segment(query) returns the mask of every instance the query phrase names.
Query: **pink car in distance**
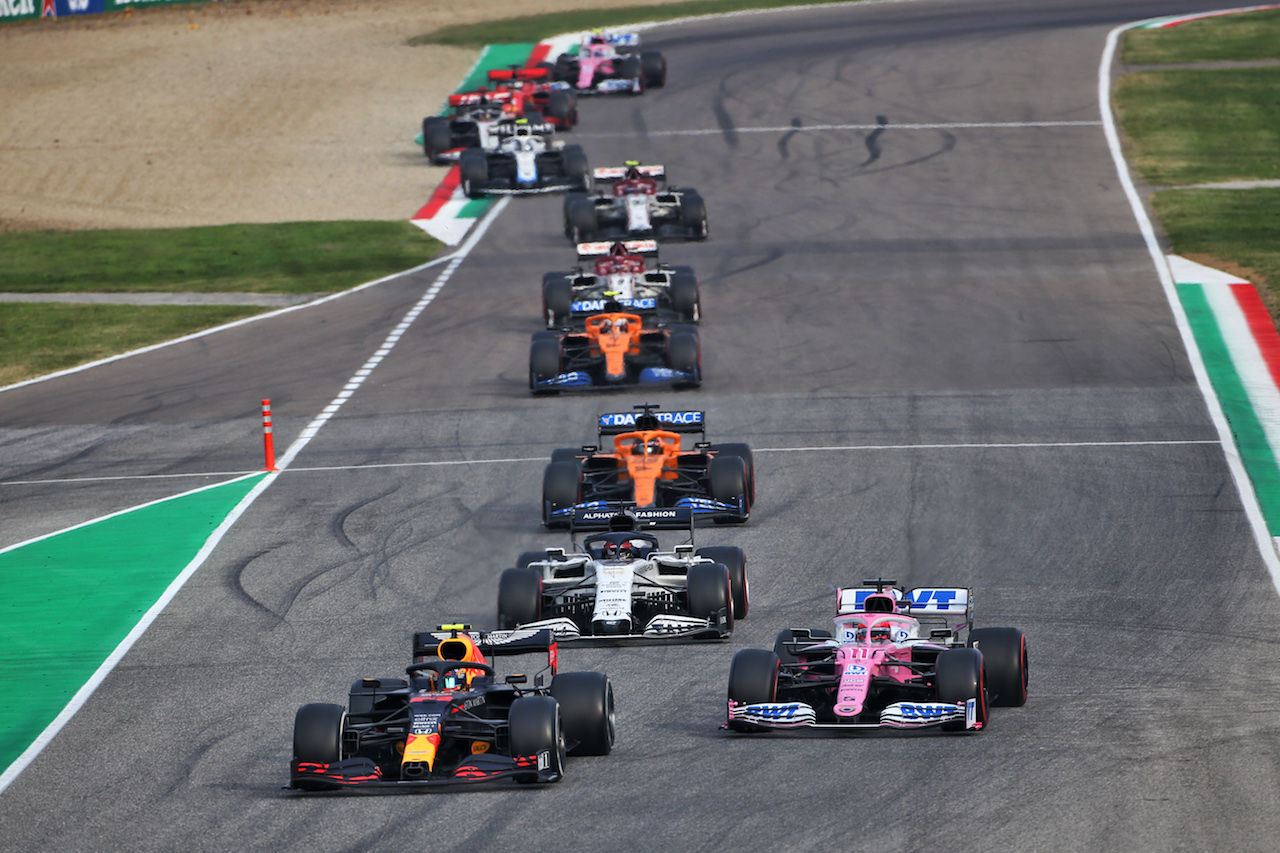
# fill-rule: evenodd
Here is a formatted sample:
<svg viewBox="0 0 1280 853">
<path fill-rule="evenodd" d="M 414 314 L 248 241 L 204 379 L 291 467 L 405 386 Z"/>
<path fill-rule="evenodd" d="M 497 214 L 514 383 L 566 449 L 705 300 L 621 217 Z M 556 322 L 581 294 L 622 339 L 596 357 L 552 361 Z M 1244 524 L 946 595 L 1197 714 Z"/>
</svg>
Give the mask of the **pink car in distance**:
<svg viewBox="0 0 1280 853">
<path fill-rule="evenodd" d="M 1026 635 L 1014 628 L 973 628 L 971 589 L 928 587 L 909 590 L 897 589 L 895 580 L 863 580 L 865 586 L 838 590 L 834 631 L 788 628 L 779 633 L 773 650 L 743 649 L 734 655 L 729 674 L 727 728 L 742 732 L 781 730 L 936 729 L 974 733 L 987 728 L 989 706 L 1021 707 L 1027 700 L 1028 664 Z"/>
<path fill-rule="evenodd" d="M 647 88 L 659 88 L 665 85 L 667 73 L 667 63 L 661 51 L 641 51 L 639 36 L 634 33 L 606 33 L 596 32 L 584 36 L 577 53 L 565 53 L 560 55 L 551 67 L 554 80 L 568 85 L 581 94 L 606 94 L 613 93 L 640 94 Z"/>
</svg>

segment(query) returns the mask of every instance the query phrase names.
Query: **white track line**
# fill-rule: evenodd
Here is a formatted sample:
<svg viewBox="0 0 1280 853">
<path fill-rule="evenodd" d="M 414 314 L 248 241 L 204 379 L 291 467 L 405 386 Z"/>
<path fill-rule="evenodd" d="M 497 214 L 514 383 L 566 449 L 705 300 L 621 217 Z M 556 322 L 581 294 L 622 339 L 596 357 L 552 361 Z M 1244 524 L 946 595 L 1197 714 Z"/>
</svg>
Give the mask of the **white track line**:
<svg viewBox="0 0 1280 853">
<path fill-rule="evenodd" d="M 838 124 L 797 126 L 733 127 L 729 133 L 778 133 L 832 131 L 918 130 L 1006 129 L 1099 127 L 1104 123 L 1096 120 L 1076 121 L 1000 122 L 968 122 L 921 124 Z M 652 137 L 722 135 L 727 131 L 722 128 L 707 129 L 648 131 L 643 136 Z M 577 133 L 574 138 L 632 138 L 638 136 L 637 132 L 615 133 Z"/>
<path fill-rule="evenodd" d="M 362 284 L 350 289 L 308 302 L 252 316 L 160 343 L 94 361 L 6 386 L 0 388 L 0 393 L 72 374 L 181 343 L 235 328 L 251 323 L 276 317 L 295 311 L 320 305 L 381 284 L 452 260 L 458 253 L 434 259 L 418 266 Z"/>
<path fill-rule="evenodd" d="M 1146 19 L 1117 27 L 1108 33 L 1098 72 L 1098 99 L 1104 125 L 1104 132 L 1120 181 L 1137 222 L 1175 320 L 1197 382 L 1216 430 L 1260 553 L 1269 571 L 1276 589 L 1280 593 L 1280 558 L 1268 531 L 1253 485 L 1243 464 L 1228 423 L 1209 379 L 1207 370 L 1177 293 L 1167 259 L 1157 240 L 1154 227 L 1138 194 L 1124 158 L 1111 106 L 1111 71 L 1118 42 L 1124 31 L 1161 19 Z"/>
<path fill-rule="evenodd" d="M 506 197 L 498 200 L 476 225 L 472 236 L 448 259 L 449 263 L 421 298 L 394 329 L 368 362 L 358 370 L 335 399 L 312 421 L 277 464 L 278 471 L 267 474 L 237 505 L 209 537 L 202 548 L 72 699 L 36 739 L 0 776 L 1 794 L 52 740 L 88 700 L 109 674 L 191 577 L 203 564 L 236 521 L 271 484 L 332 416 L 336 413 L 400 339 L 413 321 L 434 299 L 510 200 Z M 140 508 L 134 507 L 79 525 L 83 527 L 104 519 Z M 6 550 L 30 544 L 34 539 Z"/>
<path fill-rule="evenodd" d="M 1220 444 L 1218 439 L 1183 440 L 1106 441 L 1080 442 L 965 443 L 940 444 L 812 446 L 772 448 L 754 448 L 753 453 L 836 452 L 922 450 L 1074 448 L 1089 447 L 1101 448 L 1116 447 L 1152 447 Z M 291 467 L 287 473 L 323 472 L 424 467 L 440 467 L 503 464 L 522 464 L 546 461 L 547 456 L 480 459 L 465 459 L 430 461 L 306 467 Z M 75 478 L 0 482 L 0 487 L 19 485 L 54 485 L 104 481 L 164 479 L 178 477 L 246 476 L 259 472 L 206 472 L 204 473 Z"/>
</svg>

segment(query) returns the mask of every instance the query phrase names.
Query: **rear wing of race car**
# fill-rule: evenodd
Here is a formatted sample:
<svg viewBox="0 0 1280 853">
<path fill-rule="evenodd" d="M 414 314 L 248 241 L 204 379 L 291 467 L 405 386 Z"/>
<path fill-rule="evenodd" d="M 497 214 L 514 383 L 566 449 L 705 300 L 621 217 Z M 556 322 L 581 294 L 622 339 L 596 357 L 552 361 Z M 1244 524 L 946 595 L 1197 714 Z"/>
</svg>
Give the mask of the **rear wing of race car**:
<svg viewBox="0 0 1280 853">
<path fill-rule="evenodd" d="M 658 421 L 660 428 L 679 433 L 690 433 L 705 434 L 705 413 L 701 411 L 655 411 L 649 410 L 644 412 L 608 413 L 599 416 L 598 430 L 600 436 L 612 436 L 636 430 L 637 419 L 650 415 Z"/>
<path fill-rule="evenodd" d="M 657 241 L 652 239 L 643 239 L 641 240 L 609 241 L 590 242 L 577 244 L 578 258 L 583 259 L 602 256 L 610 254 L 614 246 L 620 243 L 625 251 L 632 254 L 648 254 L 657 255 L 659 250 Z"/>
<path fill-rule="evenodd" d="M 572 515 L 571 530 L 588 530 L 613 529 L 619 517 L 624 516 L 634 519 L 636 531 L 648 528 L 693 528 L 693 511 L 687 507 L 623 507 L 619 505 L 605 505 L 596 507 L 575 507 Z"/>
<path fill-rule="evenodd" d="M 488 72 L 488 80 L 493 81 L 537 81 L 546 79 L 549 75 L 549 69 L 542 67 L 535 67 L 525 68 L 516 67 L 507 69 L 493 69 Z"/>
<path fill-rule="evenodd" d="M 490 131 L 494 136 L 508 138 L 517 135 L 521 128 L 527 128 L 529 135 L 552 136 L 557 130 L 551 122 L 530 122 L 525 119 L 499 121 Z"/>
<path fill-rule="evenodd" d="M 493 103 L 505 103 L 512 99 L 513 93 L 509 91 L 497 91 L 493 92 L 474 92 L 453 94 L 449 95 L 448 102 L 450 106 L 463 106 Z"/>
<path fill-rule="evenodd" d="M 594 180 L 607 181 L 621 180 L 625 178 L 629 168 L 635 168 L 642 176 L 658 179 L 665 179 L 665 165 L 637 165 L 635 166 L 599 167 L 593 170 Z"/>
<path fill-rule="evenodd" d="M 907 591 L 894 587 L 887 587 L 883 591 L 893 596 L 905 613 L 917 619 L 922 626 L 935 630 L 945 630 L 954 635 L 960 630 L 972 628 L 973 593 L 970 588 L 949 588 L 929 587 L 915 588 Z M 878 591 L 875 585 L 837 589 L 837 615 L 845 615 L 865 612 L 864 605 L 867 597 Z"/>
<path fill-rule="evenodd" d="M 557 646 L 553 632 L 549 629 L 517 629 L 474 633 L 470 635 L 479 651 L 489 657 L 512 656 L 536 653 L 547 653 L 548 665 L 554 675 L 557 668 Z M 434 657 L 440 642 L 456 637 L 459 631 L 469 630 L 470 626 L 439 626 L 442 630 L 415 633 L 413 641 L 413 657 L 415 661 Z"/>
</svg>

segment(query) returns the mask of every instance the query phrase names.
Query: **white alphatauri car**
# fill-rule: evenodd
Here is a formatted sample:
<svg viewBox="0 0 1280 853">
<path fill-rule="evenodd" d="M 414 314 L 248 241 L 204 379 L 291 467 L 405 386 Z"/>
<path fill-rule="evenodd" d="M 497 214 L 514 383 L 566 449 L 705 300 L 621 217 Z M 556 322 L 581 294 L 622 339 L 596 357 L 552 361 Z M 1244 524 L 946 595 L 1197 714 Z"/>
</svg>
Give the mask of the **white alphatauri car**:
<svg viewBox="0 0 1280 853">
<path fill-rule="evenodd" d="M 607 512 L 611 517 L 611 531 L 590 535 L 570 552 L 560 547 L 522 554 L 516 567 L 504 571 L 499 582 L 498 621 L 501 629 L 550 629 L 559 641 L 595 639 L 616 640 L 724 639 L 730 636 L 736 620 L 748 615 L 748 589 L 745 554 L 740 547 L 723 546 L 695 548 L 691 540 L 665 552 L 654 535 L 635 529 L 657 518 L 655 514 L 682 515 L 691 520 L 688 509 L 642 509 L 617 514 L 610 510 L 578 510 L 583 524 L 599 523 L 589 515 Z"/>
</svg>

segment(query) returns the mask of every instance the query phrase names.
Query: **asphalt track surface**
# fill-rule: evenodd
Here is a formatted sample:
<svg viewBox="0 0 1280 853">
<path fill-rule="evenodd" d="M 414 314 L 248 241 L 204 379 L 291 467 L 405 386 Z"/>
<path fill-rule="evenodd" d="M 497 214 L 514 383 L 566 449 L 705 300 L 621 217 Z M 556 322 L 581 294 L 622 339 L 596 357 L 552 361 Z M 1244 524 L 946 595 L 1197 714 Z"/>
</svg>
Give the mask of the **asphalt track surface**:
<svg viewBox="0 0 1280 853">
<path fill-rule="evenodd" d="M 922 0 L 755 16 L 657 29 L 646 40 L 668 53 L 672 81 L 663 92 L 586 104 L 579 134 L 596 166 L 632 157 L 666 164 L 675 182 L 700 188 L 710 203 L 712 239 L 663 252 L 698 269 L 704 290 L 704 387 L 699 391 L 529 398 L 525 390 L 528 334 L 537 327 L 539 274 L 570 259 L 555 198 L 516 199 L 390 356 L 247 514 L 76 717 L 0 798 L 0 849 L 656 849 L 1271 850 L 1280 831 L 1274 715 L 1279 604 L 1098 125 L 972 128 L 965 123 L 1097 122 L 1096 71 L 1107 31 L 1128 20 L 1213 6 L 1162 2 L 933 2 Z M 586 441 L 596 412 L 645 400 L 706 409 L 713 439 L 749 441 L 757 450 L 759 504 L 747 527 L 699 530 L 698 543 L 742 543 L 750 557 L 752 613 L 725 645 L 563 650 L 562 668 L 607 670 L 616 688 L 620 739 L 612 757 L 574 760 L 557 786 L 404 796 L 301 797 L 285 792 L 293 712 L 305 701 L 341 701 L 355 677 L 396 674 L 408 660 L 410 632 L 450 619 L 492 625 L 498 573 L 521 551 L 560 541 L 537 526 L 540 471 L 551 448 Z M 325 406 L 435 277 L 430 270 L 325 305 L 2 395 L 4 480 L 252 470 L 258 463 L 256 400 L 270 395 L 283 447 Z M 989 731 L 971 737 L 749 738 L 719 732 L 729 662 L 736 648 L 769 645 L 779 627 L 827 624 L 835 588 L 880 573 L 906 583 L 974 586 L 979 624 L 1021 626 L 1031 640 L 1031 697 L 1025 708 L 996 710 Z M 194 478 L 3 487 L 3 545 L 198 484 Z M 887 125 L 877 130 L 751 132 L 794 124 Z"/>
</svg>

